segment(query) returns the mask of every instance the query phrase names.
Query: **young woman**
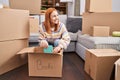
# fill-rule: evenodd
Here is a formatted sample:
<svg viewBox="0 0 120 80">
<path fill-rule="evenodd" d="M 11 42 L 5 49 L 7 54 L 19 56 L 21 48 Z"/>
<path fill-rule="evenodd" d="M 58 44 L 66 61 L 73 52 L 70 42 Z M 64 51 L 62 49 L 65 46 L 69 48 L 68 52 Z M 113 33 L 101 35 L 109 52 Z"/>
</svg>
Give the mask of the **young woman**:
<svg viewBox="0 0 120 80">
<path fill-rule="evenodd" d="M 53 53 L 58 53 L 62 48 L 65 49 L 66 49 L 70 42 L 70 37 L 66 28 L 64 24 L 59 21 L 59 16 L 57 10 L 54 8 L 48 8 L 45 14 L 45 21 L 43 22 L 42 23 L 39 28 L 39 34 L 40 32 L 39 39 L 39 45 L 42 47 L 47 48 L 49 44 L 50 45 L 53 45 L 55 47 L 53 51 Z"/>
</svg>

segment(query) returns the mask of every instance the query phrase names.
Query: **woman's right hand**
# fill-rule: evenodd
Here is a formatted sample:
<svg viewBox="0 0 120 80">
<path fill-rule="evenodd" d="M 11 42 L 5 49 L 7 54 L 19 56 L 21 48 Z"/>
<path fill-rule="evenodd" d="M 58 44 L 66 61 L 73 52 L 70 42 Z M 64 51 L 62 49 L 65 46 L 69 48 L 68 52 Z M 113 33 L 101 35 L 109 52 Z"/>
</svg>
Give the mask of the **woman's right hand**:
<svg viewBox="0 0 120 80">
<path fill-rule="evenodd" d="M 46 40 L 42 40 L 40 43 L 40 47 L 47 48 L 48 46 L 48 42 Z"/>
</svg>

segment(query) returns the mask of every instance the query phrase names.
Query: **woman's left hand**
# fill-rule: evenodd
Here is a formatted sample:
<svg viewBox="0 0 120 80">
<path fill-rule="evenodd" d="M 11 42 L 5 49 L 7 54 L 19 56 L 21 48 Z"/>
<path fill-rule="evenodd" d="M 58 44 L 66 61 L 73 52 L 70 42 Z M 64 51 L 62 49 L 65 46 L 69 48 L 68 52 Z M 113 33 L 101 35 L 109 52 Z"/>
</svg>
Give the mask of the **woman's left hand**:
<svg viewBox="0 0 120 80">
<path fill-rule="evenodd" d="M 55 47 L 53 51 L 53 53 L 58 53 L 61 49 L 61 47 L 57 46 L 59 47 Z"/>
</svg>

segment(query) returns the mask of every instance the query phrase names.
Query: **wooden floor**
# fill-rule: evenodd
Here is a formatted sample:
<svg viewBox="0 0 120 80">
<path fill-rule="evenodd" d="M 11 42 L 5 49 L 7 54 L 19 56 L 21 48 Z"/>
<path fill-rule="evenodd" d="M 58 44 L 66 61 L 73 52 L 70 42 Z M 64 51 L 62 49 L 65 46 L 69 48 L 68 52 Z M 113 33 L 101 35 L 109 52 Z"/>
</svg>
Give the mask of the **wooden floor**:
<svg viewBox="0 0 120 80">
<path fill-rule="evenodd" d="M 93 80 L 89 77 L 90 76 L 86 74 L 84 70 L 84 61 L 75 53 L 64 53 L 63 58 L 63 76 L 60 78 L 53 78 L 39 77 L 29 77 L 28 74 L 28 68 L 27 64 L 24 65 L 16 69 L 6 73 L 0 76 L 0 80 Z"/>
</svg>

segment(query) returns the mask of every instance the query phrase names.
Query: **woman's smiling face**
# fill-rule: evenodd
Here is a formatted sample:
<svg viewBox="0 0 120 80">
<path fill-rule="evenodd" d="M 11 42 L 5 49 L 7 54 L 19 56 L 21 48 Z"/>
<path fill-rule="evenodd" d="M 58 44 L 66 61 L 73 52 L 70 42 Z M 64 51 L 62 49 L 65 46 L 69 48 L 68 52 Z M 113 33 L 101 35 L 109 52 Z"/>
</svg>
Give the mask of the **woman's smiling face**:
<svg viewBox="0 0 120 80">
<path fill-rule="evenodd" d="M 51 23 L 54 24 L 58 24 L 59 22 L 59 16 L 57 11 L 56 10 L 52 12 L 50 16 Z"/>
</svg>

